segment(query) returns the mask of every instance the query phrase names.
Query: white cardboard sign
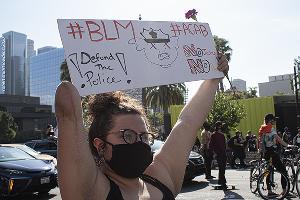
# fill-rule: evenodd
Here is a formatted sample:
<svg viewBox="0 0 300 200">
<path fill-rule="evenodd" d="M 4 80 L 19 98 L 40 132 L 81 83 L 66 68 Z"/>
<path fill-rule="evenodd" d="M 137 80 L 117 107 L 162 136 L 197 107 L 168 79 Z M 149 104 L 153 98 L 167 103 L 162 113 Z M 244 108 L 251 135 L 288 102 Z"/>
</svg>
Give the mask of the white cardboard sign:
<svg viewBox="0 0 300 200">
<path fill-rule="evenodd" d="M 59 29 L 72 82 L 78 90 L 81 96 L 118 90 L 138 88 L 160 85 L 214 78 L 225 76 L 216 69 L 217 65 L 216 52 L 212 35 L 208 23 L 186 22 L 137 21 L 133 20 L 105 20 L 83 19 L 59 19 L 58 22 Z"/>
</svg>

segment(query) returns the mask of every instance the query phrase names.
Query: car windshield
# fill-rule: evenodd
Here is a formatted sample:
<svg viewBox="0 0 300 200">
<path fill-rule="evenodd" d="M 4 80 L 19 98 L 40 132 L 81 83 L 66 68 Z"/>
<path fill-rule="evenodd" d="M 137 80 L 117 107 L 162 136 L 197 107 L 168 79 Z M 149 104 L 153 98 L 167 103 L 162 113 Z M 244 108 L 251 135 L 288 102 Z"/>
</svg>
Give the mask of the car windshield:
<svg viewBox="0 0 300 200">
<path fill-rule="evenodd" d="M 19 149 L 12 147 L 0 147 L 0 162 L 9 161 L 19 160 L 30 159 L 35 159 L 32 156 Z"/>
<path fill-rule="evenodd" d="M 19 145 L 21 146 L 17 146 L 17 148 L 22 150 L 23 151 L 24 151 L 29 154 L 33 156 L 35 156 L 39 154 L 38 152 L 31 148 L 25 145 Z"/>
</svg>

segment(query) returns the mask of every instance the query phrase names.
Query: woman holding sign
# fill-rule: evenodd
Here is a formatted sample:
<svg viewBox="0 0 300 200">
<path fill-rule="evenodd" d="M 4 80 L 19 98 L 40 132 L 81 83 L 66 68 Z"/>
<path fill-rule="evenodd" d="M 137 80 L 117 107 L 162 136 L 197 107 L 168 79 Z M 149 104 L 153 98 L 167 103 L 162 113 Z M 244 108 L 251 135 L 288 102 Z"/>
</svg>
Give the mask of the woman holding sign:
<svg viewBox="0 0 300 200">
<path fill-rule="evenodd" d="M 152 155 L 150 146 L 153 141 L 153 135 L 148 132 L 147 120 L 141 107 L 132 99 L 117 92 L 111 93 L 99 94 L 92 97 L 89 103 L 91 125 L 87 135 L 83 125 L 81 99 L 75 87 L 70 83 L 64 82 L 59 85 L 56 92 L 56 112 L 59 133 L 58 144 L 58 161 L 59 183 L 62 199 L 67 200 L 81 199 L 86 200 L 100 200 L 110 199 L 114 200 L 125 199 L 131 200 L 136 199 L 162 199 L 167 200 L 175 198 L 181 189 L 187 161 L 199 129 L 205 120 L 213 102 L 220 78 L 203 81 L 198 91 L 183 109 L 176 124 L 160 151 Z M 218 69 L 226 74 L 229 67 L 225 56 L 220 54 Z"/>
</svg>

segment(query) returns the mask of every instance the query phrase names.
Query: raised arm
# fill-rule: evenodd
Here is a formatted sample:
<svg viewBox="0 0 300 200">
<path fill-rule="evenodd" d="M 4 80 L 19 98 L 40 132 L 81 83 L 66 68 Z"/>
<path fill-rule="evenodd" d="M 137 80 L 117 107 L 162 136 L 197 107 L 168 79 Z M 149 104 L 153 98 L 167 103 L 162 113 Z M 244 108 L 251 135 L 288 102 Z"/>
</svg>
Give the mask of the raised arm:
<svg viewBox="0 0 300 200">
<path fill-rule="evenodd" d="M 58 126 L 58 177 L 61 195 L 62 199 L 86 199 L 86 195 L 93 193 L 89 190 L 95 185 L 97 170 L 94 160 L 90 152 L 88 142 L 88 136 L 84 129 L 83 124 L 81 104 L 81 99 L 75 87 L 70 82 L 63 82 L 58 87 L 56 92 L 55 107 Z"/>
<path fill-rule="evenodd" d="M 162 148 L 156 159 L 160 162 L 166 167 L 169 174 L 172 180 L 174 193 L 177 194 L 180 192 L 187 160 L 190 152 L 194 143 L 197 132 L 201 127 L 206 118 L 208 113 L 210 110 L 214 100 L 216 91 L 219 83 L 221 79 L 213 79 L 209 80 L 205 80 L 200 87 L 196 93 L 192 98 L 185 106 L 182 111 L 177 122 L 171 132 L 166 142 Z M 220 59 L 218 68 L 220 71 L 227 72 L 228 68 L 228 62 L 224 55 Z"/>
</svg>

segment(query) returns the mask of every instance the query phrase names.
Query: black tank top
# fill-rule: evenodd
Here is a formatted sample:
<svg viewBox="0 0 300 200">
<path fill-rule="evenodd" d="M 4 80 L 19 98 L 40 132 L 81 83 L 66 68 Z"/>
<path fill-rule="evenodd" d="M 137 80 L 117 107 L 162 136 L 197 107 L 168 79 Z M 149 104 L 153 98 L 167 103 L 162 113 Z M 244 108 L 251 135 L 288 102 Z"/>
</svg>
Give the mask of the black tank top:
<svg viewBox="0 0 300 200">
<path fill-rule="evenodd" d="M 142 180 L 152 185 L 157 188 L 162 192 L 163 196 L 162 200 L 175 200 L 173 193 L 172 193 L 168 187 L 163 184 L 158 180 L 150 176 L 144 174 L 139 177 L 142 179 Z M 109 179 L 110 183 L 110 190 L 108 196 L 107 195 L 107 200 L 124 200 L 122 196 L 121 192 L 117 184 L 107 177 Z"/>
</svg>

